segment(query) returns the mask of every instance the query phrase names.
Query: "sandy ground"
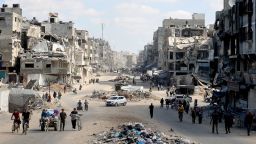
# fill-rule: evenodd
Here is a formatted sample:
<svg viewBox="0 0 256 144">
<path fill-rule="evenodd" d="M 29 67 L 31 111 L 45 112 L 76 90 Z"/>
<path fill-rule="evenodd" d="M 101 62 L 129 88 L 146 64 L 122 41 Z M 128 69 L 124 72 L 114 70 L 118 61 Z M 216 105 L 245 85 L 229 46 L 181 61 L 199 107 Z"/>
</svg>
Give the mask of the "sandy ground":
<svg viewBox="0 0 256 144">
<path fill-rule="evenodd" d="M 211 131 L 208 119 L 205 118 L 202 125 L 195 124 L 191 124 L 191 119 L 189 115 L 185 115 L 182 123 L 178 122 L 177 112 L 173 110 L 159 109 L 159 100 L 151 99 L 145 99 L 138 102 L 128 102 L 127 106 L 113 107 L 106 107 L 104 101 L 95 99 L 91 99 L 87 97 L 94 90 L 113 91 L 113 83 L 107 81 L 115 76 L 101 76 L 99 84 L 84 85 L 82 91 L 79 91 L 78 94 L 68 93 L 64 95 L 62 101 L 61 99 L 62 106 L 66 111 L 68 115 L 74 106 L 75 107 L 78 100 L 85 98 L 89 100 L 89 111 L 85 112 L 79 112 L 83 114 L 82 119 L 83 127 L 82 131 L 72 131 L 70 119 L 69 116 L 66 121 L 66 131 L 62 132 L 50 130 L 49 132 L 41 132 L 39 126 L 39 119 L 40 111 L 34 111 L 31 122 L 29 131 L 27 135 L 23 135 L 20 133 L 11 133 L 11 126 L 12 122 L 10 119 L 11 114 L 7 113 L 0 113 L 0 144 L 31 144 L 35 143 L 40 144 L 54 144 L 52 143 L 61 144 L 90 144 L 92 140 L 96 138 L 93 135 L 119 125 L 126 122 L 142 122 L 147 127 L 157 130 L 159 130 L 167 134 L 175 134 L 184 136 L 201 143 L 210 144 L 214 144 L 218 143 L 222 144 L 246 144 L 255 143 L 256 138 L 254 132 L 251 137 L 246 136 L 246 131 L 242 129 L 232 129 L 232 133 L 229 135 L 224 134 L 223 124 L 219 129 L 220 135 L 210 133 Z M 149 112 L 148 107 L 150 103 L 154 103 L 155 107 L 153 120 L 149 118 Z M 165 91 L 153 91 L 153 93 L 157 98 L 165 97 Z M 148 84 L 138 82 L 138 85 L 142 85 L 147 89 Z M 170 132 L 171 127 L 175 132 Z"/>
</svg>

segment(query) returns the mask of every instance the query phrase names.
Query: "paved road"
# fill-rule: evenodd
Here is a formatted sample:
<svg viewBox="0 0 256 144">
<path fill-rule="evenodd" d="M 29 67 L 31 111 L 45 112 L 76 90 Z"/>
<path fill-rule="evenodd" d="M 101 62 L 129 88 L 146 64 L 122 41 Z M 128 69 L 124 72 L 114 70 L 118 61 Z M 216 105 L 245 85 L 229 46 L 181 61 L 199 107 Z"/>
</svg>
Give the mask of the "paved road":
<svg viewBox="0 0 256 144">
<path fill-rule="evenodd" d="M 203 121 L 203 125 L 195 124 L 191 124 L 191 119 L 189 115 L 184 115 L 184 122 L 180 123 L 177 118 L 177 112 L 173 110 L 160 109 L 158 106 L 160 102 L 152 100 L 145 100 L 138 102 L 130 102 L 124 107 L 105 107 L 104 102 L 99 100 L 89 100 L 89 112 L 81 112 L 84 114 L 82 118 L 83 124 L 83 131 L 72 131 L 71 128 L 70 119 L 68 118 L 65 132 L 57 132 L 53 131 L 45 132 L 41 132 L 39 128 L 38 117 L 39 119 L 40 112 L 34 112 L 29 130 L 28 135 L 14 134 L 10 133 L 10 127 L 11 123 L 10 118 L 10 114 L 4 113 L 0 115 L 0 125 L 2 126 L 0 129 L 0 144 L 30 144 L 34 143 L 41 144 L 50 144 L 54 143 L 59 144 L 66 144 L 64 143 L 73 144 L 90 144 L 92 139 L 95 139 L 92 135 L 109 129 L 125 122 L 142 122 L 148 127 L 160 130 L 168 134 L 174 134 L 168 131 L 172 128 L 176 134 L 184 136 L 201 143 L 208 144 L 251 144 L 255 143 L 256 133 L 249 137 L 247 136 L 245 130 L 236 129 L 232 129 L 232 133 L 228 135 L 224 134 L 223 126 L 219 129 L 220 133 L 219 135 L 211 133 L 209 121 Z M 111 86 L 107 85 L 95 84 L 83 88 L 84 90 L 79 92 L 76 96 L 72 93 L 63 97 L 63 106 L 67 111 L 68 114 L 76 104 L 77 100 L 82 99 L 84 95 L 96 89 L 111 89 Z M 155 105 L 155 114 L 153 119 L 149 118 L 148 106 L 152 101 Z"/>
</svg>

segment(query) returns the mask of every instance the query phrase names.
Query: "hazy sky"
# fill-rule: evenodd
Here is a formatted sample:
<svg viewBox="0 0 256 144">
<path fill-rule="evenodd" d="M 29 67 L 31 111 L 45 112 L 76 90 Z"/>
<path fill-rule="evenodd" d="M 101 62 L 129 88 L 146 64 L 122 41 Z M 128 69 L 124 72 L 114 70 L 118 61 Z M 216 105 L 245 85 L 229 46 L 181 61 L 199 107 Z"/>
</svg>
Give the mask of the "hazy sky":
<svg viewBox="0 0 256 144">
<path fill-rule="evenodd" d="M 144 45 L 152 41 L 153 37 L 153 33 L 158 27 L 162 25 L 162 20 L 170 17 L 175 18 L 191 18 L 192 13 L 206 13 L 206 24 L 214 23 L 215 15 L 215 10 L 221 10 L 223 6 L 223 0 L 0 0 L 0 4 L 7 3 L 7 4 L 20 3 L 23 10 L 23 16 L 29 18 L 36 17 L 40 20 L 48 20 L 48 12 L 58 12 L 61 21 L 68 21 L 72 20 L 78 29 L 84 29 L 89 30 L 90 36 L 101 37 L 101 23 L 104 23 L 104 39 L 109 40 L 113 50 L 137 52 L 143 49 Z"/>
</svg>

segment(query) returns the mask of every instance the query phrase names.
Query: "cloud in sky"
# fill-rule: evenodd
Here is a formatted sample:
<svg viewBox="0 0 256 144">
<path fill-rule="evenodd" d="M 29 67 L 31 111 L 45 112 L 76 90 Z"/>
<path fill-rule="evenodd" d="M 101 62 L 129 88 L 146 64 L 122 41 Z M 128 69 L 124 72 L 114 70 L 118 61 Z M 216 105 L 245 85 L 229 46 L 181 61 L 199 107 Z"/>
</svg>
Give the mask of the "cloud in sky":
<svg viewBox="0 0 256 144">
<path fill-rule="evenodd" d="M 209 5 L 212 9 L 216 10 L 216 11 L 224 9 L 223 8 L 223 0 L 206 0 Z"/>
<path fill-rule="evenodd" d="M 51 12 L 58 12 L 60 16 L 60 18 L 64 19 L 69 20 L 71 19 L 76 20 L 80 17 L 86 16 L 90 17 L 94 17 L 101 16 L 103 13 L 93 8 L 87 7 L 86 8 L 85 4 L 83 0 L 35 0 L 4 0 L 4 3 L 6 3 L 10 5 L 14 3 L 20 3 L 26 17 L 36 17 L 40 19 L 40 20 L 45 19 L 47 19 L 48 13 Z"/>
<path fill-rule="evenodd" d="M 48 12 L 58 12 L 59 14 L 60 20 L 65 21 L 73 20 L 78 28 L 86 28 L 92 36 L 101 37 L 101 24 L 104 23 L 105 27 L 104 32 L 106 40 L 109 40 L 117 50 L 129 50 L 136 52 L 144 47 L 144 45 L 152 41 L 153 33 L 162 23 L 163 19 L 171 18 L 191 18 L 192 13 L 206 13 L 206 19 L 207 23 L 214 23 L 215 10 L 221 10 L 223 6 L 223 0 L 0 0 L 0 3 L 8 3 L 6 4 L 20 3 L 23 10 L 23 16 L 30 18 L 36 17 L 40 20 L 44 20 L 48 19 Z"/>
<path fill-rule="evenodd" d="M 142 5 L 134 3 L 122 3 L 116 6 L 117 12 L 119 12 L 119 14 L 126 15 L 133 15 L 131 16 L 138 15 L 152 15 L 159 14 L 160 12 L 159 10 L 152 7 L 146 5 Z"/>
<path fill-rule="evenodd" d="M 187 19 L 191 19 L 192 17 L 192 13 L 187 11 L 182 10 L 179 10 L 175 11 L 170 11 L 165 14 L 165 17 L 170 18 L 170 17 L 173 18 L 178 18 Z"/>
</svg>

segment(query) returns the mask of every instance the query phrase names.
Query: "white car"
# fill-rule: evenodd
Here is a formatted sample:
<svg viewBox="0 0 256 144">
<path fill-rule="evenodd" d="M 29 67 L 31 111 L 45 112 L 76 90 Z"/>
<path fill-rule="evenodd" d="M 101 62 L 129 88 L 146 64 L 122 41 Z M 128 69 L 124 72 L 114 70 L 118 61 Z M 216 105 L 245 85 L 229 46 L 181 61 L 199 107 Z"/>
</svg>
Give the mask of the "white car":
<svg viewBox="0 0 256 144">
<path fill-rule="evenodd" d="M 121 105 L 125 106 L 127 103 L 127 101 L 125 97 L 123 96 L 111 96 L 110 98 L 106 100 L 106 106 L 117 106 Z"/>
</svg>

